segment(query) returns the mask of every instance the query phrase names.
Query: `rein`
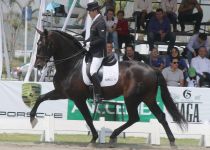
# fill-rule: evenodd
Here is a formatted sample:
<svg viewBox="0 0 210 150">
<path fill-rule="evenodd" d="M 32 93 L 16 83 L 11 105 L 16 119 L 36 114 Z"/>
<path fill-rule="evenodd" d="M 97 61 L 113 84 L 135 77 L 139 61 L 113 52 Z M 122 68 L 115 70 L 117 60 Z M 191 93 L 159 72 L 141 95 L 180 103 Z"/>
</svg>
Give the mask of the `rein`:
<svg viewBox="0 0 210 150">
<path fill-rule="evenodd" d="M 57 60 L 49 61 L 50 62 L 54 62 L 55 65 L 60 64 L 75 57 L 82 53 L 87 52 L 85 51 L 80 51 L 75 54 L 69 57 Z M 49 57 L 48 60 L 50 60 Z"/>
</svg>

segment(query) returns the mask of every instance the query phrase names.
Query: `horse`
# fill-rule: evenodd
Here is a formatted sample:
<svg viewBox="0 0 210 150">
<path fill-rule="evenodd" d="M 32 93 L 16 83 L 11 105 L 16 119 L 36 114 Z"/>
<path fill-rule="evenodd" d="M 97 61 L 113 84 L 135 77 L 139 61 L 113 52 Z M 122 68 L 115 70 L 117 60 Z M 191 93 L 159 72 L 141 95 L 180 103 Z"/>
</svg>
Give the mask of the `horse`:
<svg viewBox="0 0 210 150">
<path fill-rule="evenodd" d="M 79 109 L 91 131 L 92 136 L 90 144 L 95 144 L 98 137 L 98 134 L 93 124 L 93 120 L 87 106 L 86 102 L 87 98 L 93 98 L 93 93 L 89 90 L 89 86 L 84 83 L 82 76 L 82 65 L 84 56 L 87 55 L 87 50 L 83 48 L 82 44 L 72 36 L 64 32 L 55 30 L 47 30 L 41 31 L 37 29 L 37 31 L 40 35 L 37 45 L 37 51 L 36 60 L 34 66 L 38 69 L 42 69 L 53 56 L 56 72 L 53 78 L 54 90 L 39 96 L 30 113 L 30 121 L 33 127 L 37 123 L 36 114 L 37 109 L 40 104 L 41 103 L 46 100 L 71 99 Z M 141 102 L 144 102 L 162 125 L 168 137 L 171 146 L 176 146 L 174 136 L 166 120 L 165 115 L 156 103 L 156 95 L 158 86 L 160 86 L 163 103 L 175 122 L 183 129 L 186 127 L 187 123 L 185 119 L 178 110 L 170 94 L 165 80 L 162 73 L 141 62 L 133 61 L 124 61 L 118 62 L 119 66 L 119 79 L 115 85 L 107 87 L 102 87 L 102 95 L 105 100 L 109 100 L 122 95 L 124 96 L 124 101 L 128 114 L 129 118 L 127 122 L 118 128 L 114 130 L 110 137 L 109 144 L 113 145 L 117 143 L 117 136 L 124 130 L 139 120 L 138 107 Z"/>
</svg>

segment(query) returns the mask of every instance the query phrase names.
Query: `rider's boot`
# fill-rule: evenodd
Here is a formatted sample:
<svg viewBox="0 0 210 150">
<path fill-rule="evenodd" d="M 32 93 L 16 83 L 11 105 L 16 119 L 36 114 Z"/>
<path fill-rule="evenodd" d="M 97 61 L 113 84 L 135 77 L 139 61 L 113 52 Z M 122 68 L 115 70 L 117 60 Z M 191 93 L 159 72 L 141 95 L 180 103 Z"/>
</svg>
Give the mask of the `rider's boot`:
<svg viewBox="0 0 210 150">
<path fill-rule="evenodd" d="M 102 98 L 101 99 L 102 92 L 100 84 L 100 81 L 98 76 L 97 73 L 94 73 L 92 76 L 92 82 L 94 87 L 95 97 L 96 102 L 101 102 Z"/>
</svg>

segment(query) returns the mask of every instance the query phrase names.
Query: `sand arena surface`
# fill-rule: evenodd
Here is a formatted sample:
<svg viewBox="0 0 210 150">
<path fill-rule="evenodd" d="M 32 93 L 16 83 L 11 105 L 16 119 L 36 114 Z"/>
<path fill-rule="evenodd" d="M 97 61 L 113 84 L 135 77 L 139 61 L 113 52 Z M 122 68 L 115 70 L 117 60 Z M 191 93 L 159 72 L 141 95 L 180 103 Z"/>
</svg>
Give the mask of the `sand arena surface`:
<svg viewBox="0 0 210 150">
<path fill-rule="evenodd" d="M 95 145 L 91 147 L 90 145 L 89 148 L 87 143 L 75 143 L 77 144 L 71 143 L 10 143 L 12 142 L 4 143 L 6 142 L 1 142 L 0 145 L 0 150 L 168 150 L 172 149 L 168 146 L 153 146 L 145 144 L 118 144 L 117 143 L 116 148 L 109 148 L 109 145 L 107 144 L 95 144 Z M 178 146 L 177 150 L 208 150 L 207 148 L 197 147 L 184 147 Z"/>
</svg>

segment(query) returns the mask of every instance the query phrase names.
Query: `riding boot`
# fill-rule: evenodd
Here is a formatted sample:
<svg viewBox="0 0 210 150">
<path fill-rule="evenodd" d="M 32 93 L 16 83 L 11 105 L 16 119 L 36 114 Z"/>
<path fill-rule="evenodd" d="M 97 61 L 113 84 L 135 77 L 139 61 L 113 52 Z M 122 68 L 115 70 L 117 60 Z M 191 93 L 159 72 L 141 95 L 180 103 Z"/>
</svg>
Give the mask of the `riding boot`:
<svg viewBox="0 0 210 150">
<path fill-rule="evenodd" d="M 95 95 L 96 101 L 100 102 L 101 101 L 102 89 L 101 91 L 100 81 L 98 76 L 97 73 L 94 73 L 92 76 L 92 81 L 94 88 Z"/>
</svg>

